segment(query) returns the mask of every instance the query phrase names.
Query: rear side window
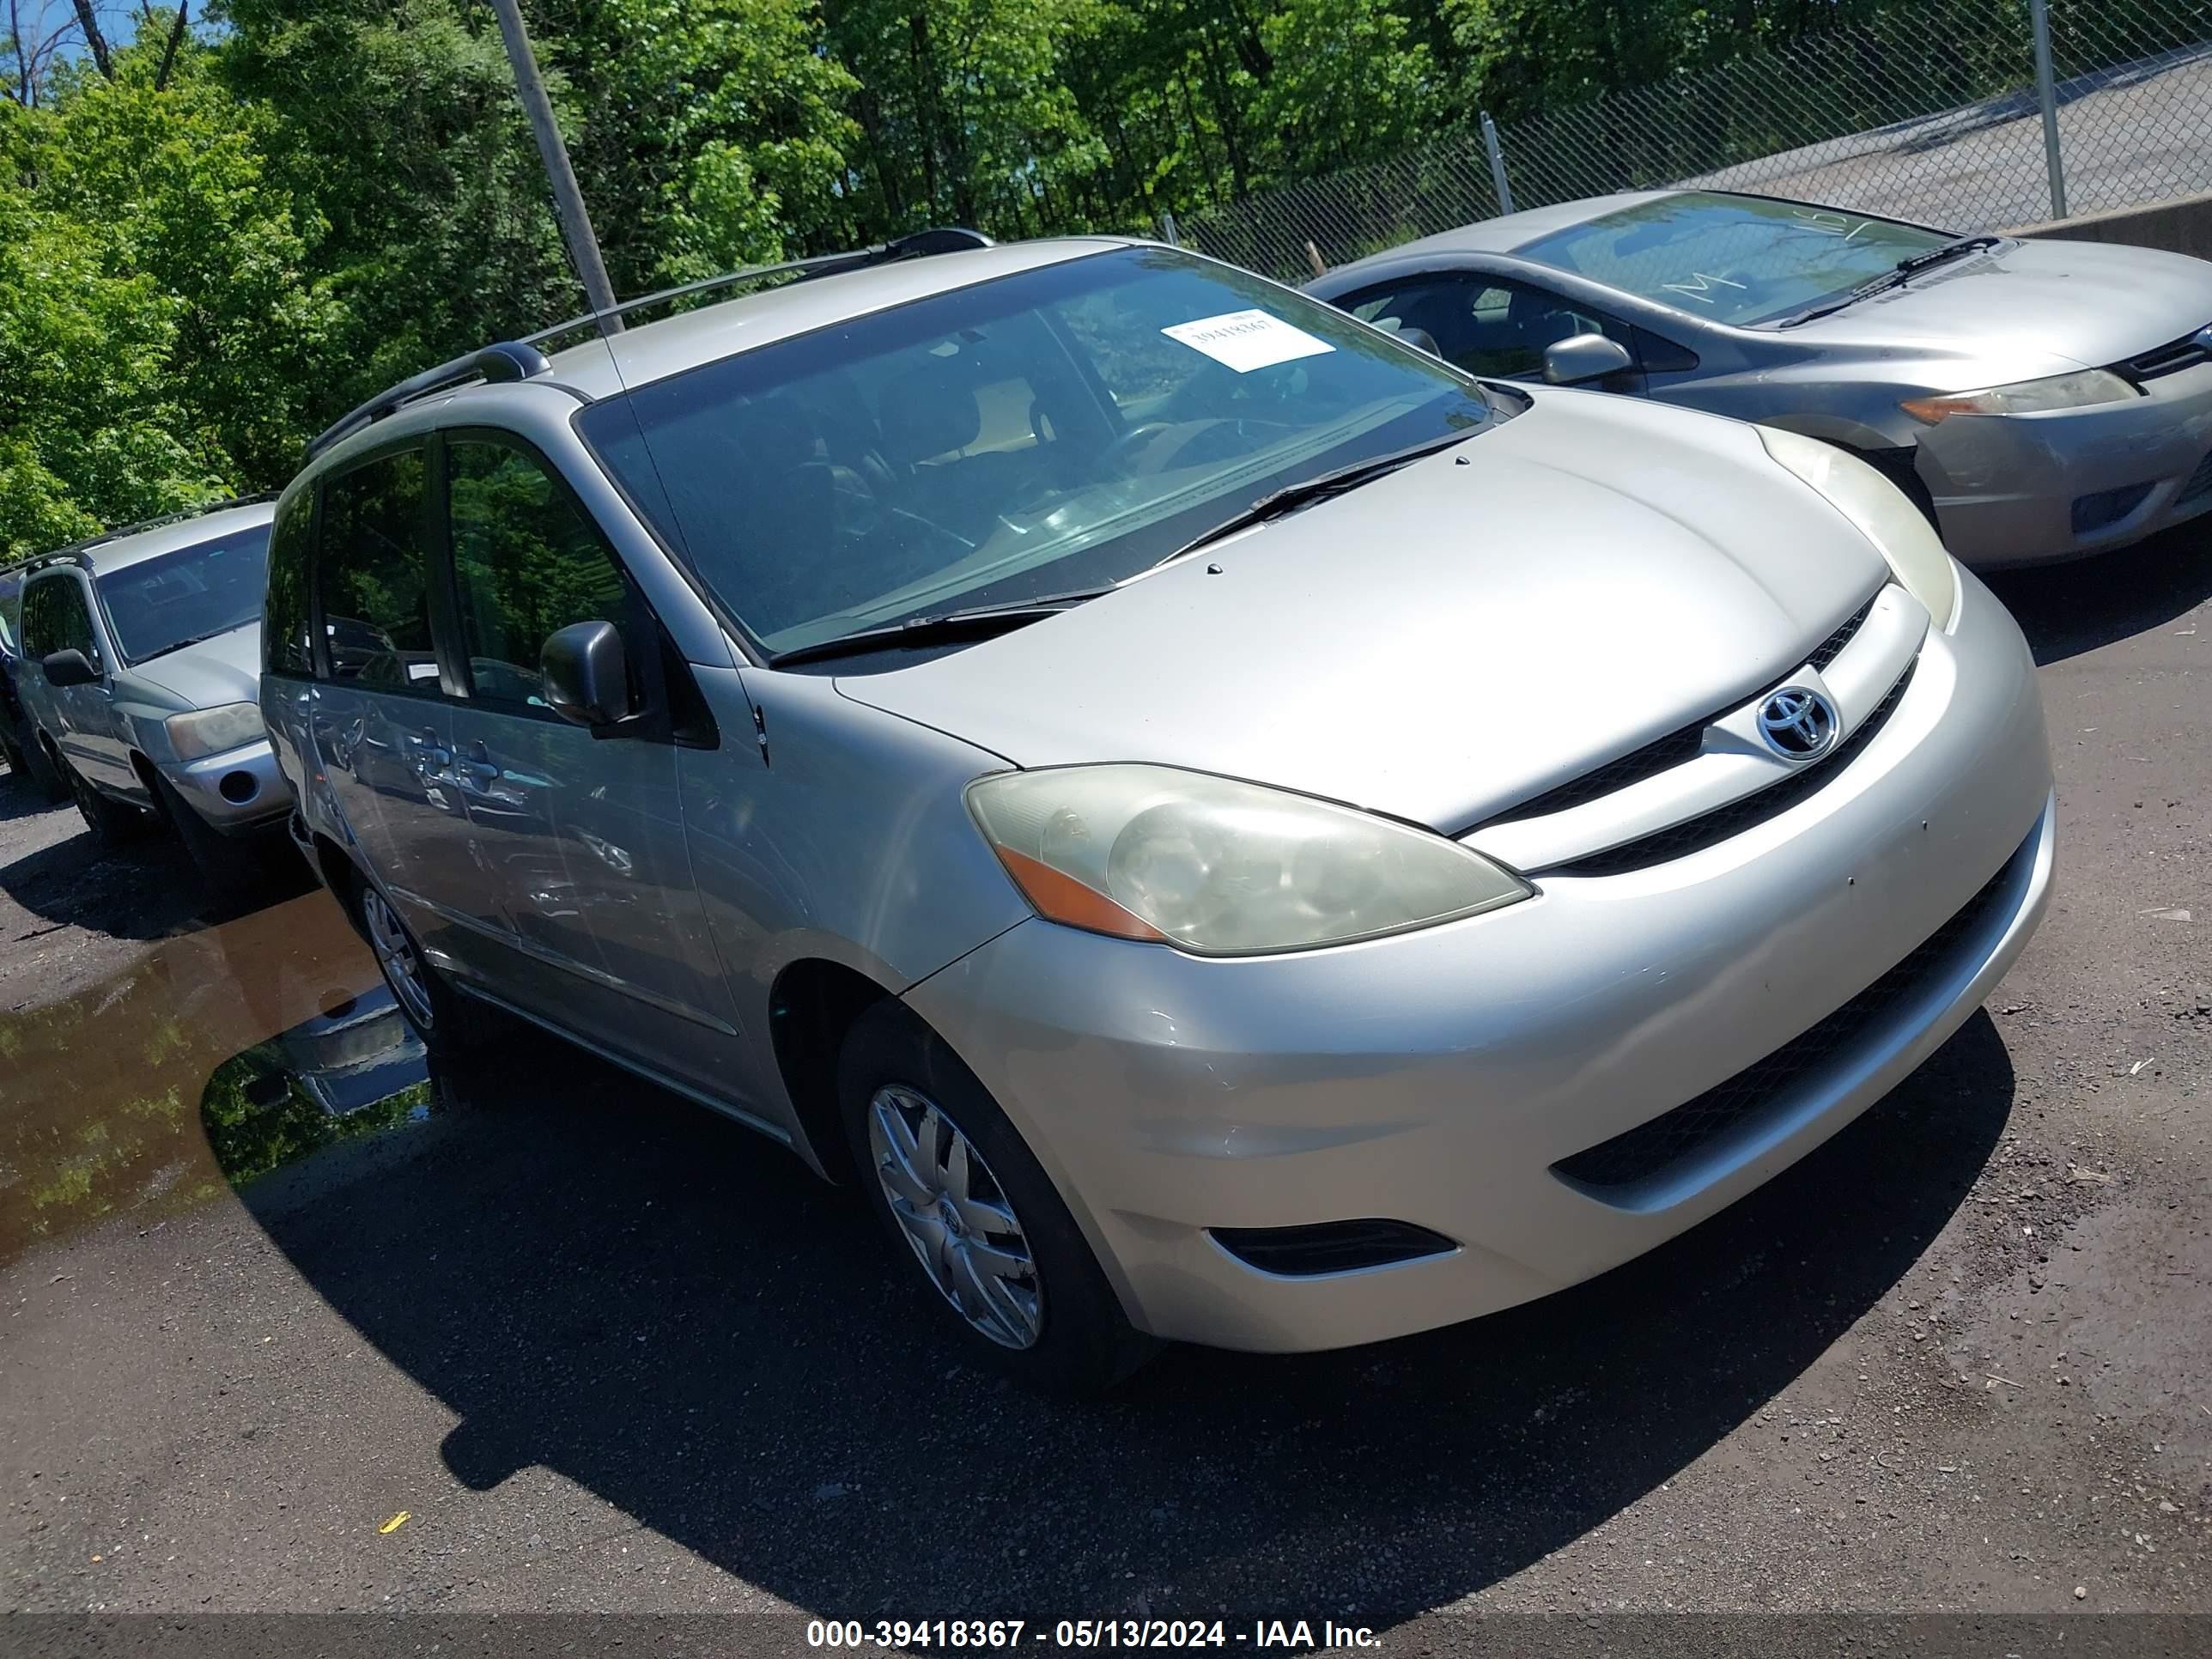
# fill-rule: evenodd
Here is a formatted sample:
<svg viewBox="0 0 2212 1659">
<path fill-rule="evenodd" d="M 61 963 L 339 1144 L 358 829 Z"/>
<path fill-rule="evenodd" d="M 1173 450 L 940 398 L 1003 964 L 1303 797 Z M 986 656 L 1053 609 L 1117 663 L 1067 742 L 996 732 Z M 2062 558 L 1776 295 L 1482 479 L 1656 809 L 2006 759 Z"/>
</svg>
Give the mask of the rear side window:
<svg viewBox="0 0 2212 1659">
<path fill-rule="evenodd" d="M 427 473 L 424 453 L 416 449 L 383 457 L 326 482 L 316 568 L 331 678 L 381 690 L 437 692 L 440 684 L 432 631 L 426 528 Z"/>
<path fill-rule="evenodd" d="M 538 664 L 544 641 L 550 634 L 575 623 L 604 619 L 622 628 L 629 611 L 623 575 L 590 523 L 536 457 L 502 442 L 449 438 L 447 452 L 452 554 L 459 595 L 459 617 L 473 690 L 481 698 L 543 708 Z"/>
<path fill-rule="evenodd" d="M 311 488 L 301 490 L 283 505 L 274 522 L 269 547 L 266 600 L 264 622 L 264 667 L 272 674 L 304 677 L 312 673 L 308 573 L 315 491 Z"/>
<path fill-rule="evenodd" d="M 82 651 L 95 666 L 100 665 L 100 656 L 83 592 L 75 577 L 66 574 L 54 574 L 34 580 L 27 586 L 23 604 L 24 649 L 26 656 L 37 659 L 58 651 L 73 648 Z"/>
</svg>

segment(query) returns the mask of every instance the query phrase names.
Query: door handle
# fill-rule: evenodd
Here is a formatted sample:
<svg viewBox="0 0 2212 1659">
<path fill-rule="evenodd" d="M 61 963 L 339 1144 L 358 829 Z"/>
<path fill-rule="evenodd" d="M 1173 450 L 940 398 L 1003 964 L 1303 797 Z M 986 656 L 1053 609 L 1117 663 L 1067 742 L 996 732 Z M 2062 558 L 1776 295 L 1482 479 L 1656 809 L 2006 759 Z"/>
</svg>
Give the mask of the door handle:
<svg viewBox="0 0 2212 1659">
<path fill-rule="evenodd" d="M 409 740 L 422 763 L 426 769 L 441 770 L 449 766 L 453 759 L 452 751 L 441 742 L 434 729 L 427 727 Z"/>
<path fill-rule="evenodd" d="M 502 769 L 490 758 L 486 746 L 480 739 L 471 743 L 459 769 L 482 792 L 500 777 Z"/>
</svg>

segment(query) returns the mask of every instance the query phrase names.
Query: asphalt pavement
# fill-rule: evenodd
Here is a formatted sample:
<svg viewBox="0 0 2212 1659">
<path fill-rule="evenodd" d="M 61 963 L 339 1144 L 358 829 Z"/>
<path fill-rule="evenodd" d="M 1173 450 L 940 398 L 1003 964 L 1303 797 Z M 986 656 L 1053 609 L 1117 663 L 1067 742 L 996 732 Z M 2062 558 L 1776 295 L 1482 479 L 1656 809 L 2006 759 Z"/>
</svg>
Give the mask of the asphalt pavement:
<svg viewBox="0 0 2212 1659">
<path fill-rule="evenodd" d="M 2062 867 L 2048 921 L 1987 1008 L 1886 1103 L 1763 1191 L 1651 1256 L 1538 1305 L 1385 1346 L 1289 1359 L 1176 1350 L 1103 1403 L 1052 1403 L 968 1369 L 915 1314 L 908 1276 L 856 1202 L 744 1131 L 542 1038 L 469 1070 L 428 1076 L 328 898 L 295 887 L 250 914 L 209 925 L 182 858 L 156 843 L 106 857 L 18 779 L 0 788 L 0 1607 L 52 1612 L 736 1610 L 854 1618 L 1279 1615 L 1392 1629 L 1426 1609 L 1885 1609 L 2212 1611 L 2212 530 L 2000 586 L 2036 645 L 2060 784 Z"/>
</svg>

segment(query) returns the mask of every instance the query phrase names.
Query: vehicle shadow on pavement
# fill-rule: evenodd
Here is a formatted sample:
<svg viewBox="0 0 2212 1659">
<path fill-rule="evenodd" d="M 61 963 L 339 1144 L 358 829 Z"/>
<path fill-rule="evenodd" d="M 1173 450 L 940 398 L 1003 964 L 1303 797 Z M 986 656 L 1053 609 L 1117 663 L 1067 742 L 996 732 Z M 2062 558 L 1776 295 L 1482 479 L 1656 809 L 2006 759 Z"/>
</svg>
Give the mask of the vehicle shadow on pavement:
<svg viewBox="0 0 2212 1659">
<path fill-rule="evenodd" d="M 2068 564 L 1991 574 L 1984 580 L 2012 613 L 2027 635 L 2039 665 L 2047 665 L 2177 620 L 2212 596 L 2212 519 L 2179 527 L 2136 547 Z"/>
<path fill-rule="evenodd" d="M 430 1118 L 406 1135 L 413 1154 L 308 1165 L 242 1189 L 241 1199 L 316 1293 L 459 1418 L 441 1452 L 460 1482 L 486 1491 L 529 1466 L 550 1468 L 738 1577 L 813 1612 L 843 1616 L 1340 1615 L 1380 1626 L 1483 1589 L 1600 1525 L 1713 1447 L 1829 1349 L 1920 1257 L 1956 1210 L 2006 1126 L 2014 1073 L 1992 1021 L 1979 1013 L 1932 1060 L 1856 1124 L 1753 1197 L 1652 1255 L 1566 1293 L 1496 1317 L 1373 1348 L 1289 1358 L 1175 1350 L 1103 1403 L 1044 1401 L 966 1365 L 933 1330 L 907 1273 L 856 1198 L 815 1181 L 775 1147 L 546 1039 L 434 1081 Z"/>
<path fill-rule="evenodd" d="M 118 847 L 104 847 L 88 832 L 73 805 L 50 805 L 30 779 L 0 772 L 0 925 L 13 920 L 9 908 L 23 912 L 32 924 L 17 933 L 30 938 L 70 927 L 123 940 L 149 941 L 167 937 L 194 921 L 224 921 L 301 893 L 313 884 L 312 871 L 287 848 L 276 856 L 242 843 L 238 855 L 258 866 L 237 893 L 219 897 L 209 891 L 179 843 L 165 830 L 153 829 Z M 53 814 L 58 832 L 33 827 L 32 820 Z M 9 854 L 27 836 L 39 843 L 18 857 Z"/>
<path fill-rule="evenodd" d="M 70 830 L 65 837 L 0 865 L 0 895 L 30 918 L 34 933 L 74 927 L 119 939 L 151 940 L 165 937 L 192 919 L 206 904 L 202 887 L 179 847 L 153 836 L 120 848 L 105 848 L 83 830 L 74 807 L 47 808 L 41 803 L 33 810 L 66 812 Z M 30 813 L 0 815 L 0 825 Z"/>
</svg>

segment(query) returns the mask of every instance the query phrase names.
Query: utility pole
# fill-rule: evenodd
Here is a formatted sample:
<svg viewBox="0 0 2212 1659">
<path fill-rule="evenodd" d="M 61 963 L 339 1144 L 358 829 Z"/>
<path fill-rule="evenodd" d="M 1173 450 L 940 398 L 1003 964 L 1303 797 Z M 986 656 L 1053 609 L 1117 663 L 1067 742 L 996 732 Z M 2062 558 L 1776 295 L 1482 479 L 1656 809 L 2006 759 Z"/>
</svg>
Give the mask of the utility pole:
<svg viewBox="0 0 2212 1659">
<path fill-rule="evenodd" d="M 548 175 L 563 235 L 592 311 L 611 313 L 617 303 L 603 264 L 599 246 L 552 110 L 516 0 L 492 0 L 521 98 Z M 617 331 L 623 327 L 619 317 L 603 316 L 599 321 L 602 334 Z"/>
</svg>

